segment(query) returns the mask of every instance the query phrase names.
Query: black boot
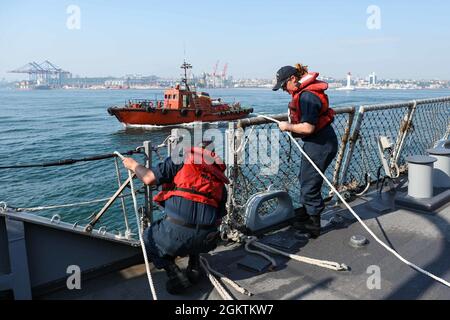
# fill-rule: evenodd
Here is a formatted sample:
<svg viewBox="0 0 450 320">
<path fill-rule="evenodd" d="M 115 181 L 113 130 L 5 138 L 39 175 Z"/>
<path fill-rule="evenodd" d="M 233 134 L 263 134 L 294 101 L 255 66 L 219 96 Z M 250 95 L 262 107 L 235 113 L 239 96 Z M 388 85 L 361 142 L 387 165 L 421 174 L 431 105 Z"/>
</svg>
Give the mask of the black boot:
<svg viewBox="0 0 450 320">
<path fill-rule="evenodd" d="M 310 234 L 311 238 L 316 239 L 320 236 L 321 226 L 321 217 L 320 215 L 316 215 L 314 216 L 309 216 L 309 218 L 306 222 L 302 223 L 294 223 L 294 228 L 295 228 L 301 232 L 307 233 Z"/>
<path fill-rule="evenodd" d="M 179 268 L 175 263 L 168 264 L 168 266 L 164 268 L 166 272 L 168 277 L 168 281 L 166 283 L 166 288 L 167 292 L 173 295 L 182 294 L 186 289 L 190 287 L 190 283 L 189 280 L 183 272 Z"/>
<path fill-rule="evenodd" d="M 310 220 L 310 216 L 307 213 L 305 208 L 303 207 L 294 210 L 295 214 L 293 225 L 295 229 L 301 228 Z"/>
<path fill-rule="evenodd" d="M 200 258 L 198 254 L 194 254 L 196 255 L 189 255 L 189 259 L 188 264 L 186 271 L 186 274 L 189 280 L 192 284 L 195 284 L 199 282 L 202 275 L 203 275 L 203 271 L 200 264 Z"/>
</svg>

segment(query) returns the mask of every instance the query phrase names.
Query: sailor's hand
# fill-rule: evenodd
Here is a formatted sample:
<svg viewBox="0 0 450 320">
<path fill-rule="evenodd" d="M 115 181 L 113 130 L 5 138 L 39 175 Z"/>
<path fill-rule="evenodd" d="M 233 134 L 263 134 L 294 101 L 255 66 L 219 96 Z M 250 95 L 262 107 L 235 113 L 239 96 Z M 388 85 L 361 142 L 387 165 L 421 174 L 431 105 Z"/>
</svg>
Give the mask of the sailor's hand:
<svg viewBox="0 0 450 320">
<path fill-rule="evenodd" d="M 280 130 L 284 132 L 285 131 L 290 131 L 291 129 L 291 124 L 288 122 L 280 122 L 279 125 Z"/>
<path fill-rule="evenodd" d="M 124 158 L 123 160 L 123 164 L 126 168 L 135 172 L 136 167 L 139 165 L 133 158 Z"/>
</svg>

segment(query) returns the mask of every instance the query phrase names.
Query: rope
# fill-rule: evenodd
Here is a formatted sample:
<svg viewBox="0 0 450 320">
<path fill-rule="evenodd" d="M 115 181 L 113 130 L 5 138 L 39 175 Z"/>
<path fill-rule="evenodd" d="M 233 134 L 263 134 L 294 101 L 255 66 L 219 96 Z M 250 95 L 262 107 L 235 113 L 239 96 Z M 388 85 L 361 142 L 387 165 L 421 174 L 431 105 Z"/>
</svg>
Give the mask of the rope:
<svg viewBox="0 0 450 320">
<path fill-rule="evenodd" d="M 6 213 L 8 207 L 6 202 L 2 201 L 0 203 L 0 213 Z"/>
<path fill-rule="evenodd" d="M 370 229 L 362 220 L 359 216 L 351 207 L 340 193 L 336 189 L 333 185 L 307 154 L 293 137 L 291 133 L 287 133 L 294 143 L 299 149 L 303 155 L 311 164 L 314 168 L 321 176 L 324 180 L 335 193 L 346 207 L 370 235 L 383 247 L 401 261 L 417 271 L 435 280 L 448 287 L 450 287 L 450 283 L 447 281 L 425 270 L 409 261 L 404 258 L 394 250 L 377 237 Z M 279 124 L 281 122 L 274 119 L 263 115 L 259 115 L 268 120 Z"/>
<path fill-rule="evenodd" d="M 251 237 L 245 240 L 245 242 L 246 242 L 244 247 L 247 252 L 255 254 L 261 256 L 267 260 L 271 263 L 270 270 L 277 267 L 277 263 L 276 263 L 275 259 L 264 253 L 256 250 L 250 249 L 249 245 L 254 244 L 254 242 L 258 239 L 255 237 Z"/>
<path fill-rule="evenodd" d="M 0 170 L 7 169 L 31 168 L 40 167 L 49 167 L 58 166 L 71 165 L 80 162 L 84 162 L 102 160 L 116 157 L 116 154 L 106 154 L 102 155 L 97 155 L 76 159 L 70 159 L 58 160 L 44 163 L 36 164 L 25 164 L 10 166 L 0 166 Z M 140 152 L 138 147 L 136 150 L 132 150 L 122 153 L 128 155 L 132 155 Z"/>
<path fill-rule="evenodd" d="M 267 251 L 285 256 L 297 261 L 333 270 L 338 271 L 347 271 L 350 269 L 344 264 L 338 264 L 340 263 L 324 260 L 320 260 L 306 257 L 292 254 L 282 251 L 261 243 L 256 242 L 256 237 L 250 237 L 250 241 L 246 243 Z"/>
<path fill-rule="evenodd" d="M 234 300 L 232 297 L 212 274 L 207 265 L 202 257 L 200 259 L 200 263 L 202 267 L 207 275 L 210 281 L 217 291 L 223 300 Z"/>
<path fill-rule="evenodd" d="M 125 202 L 123 197 L 121 197 L 121 204 L 124 221 L 126 229 L 126 234 L 130 234 L 131 232 L 128 221 L 127 212 Z M 122 180 L 118 162 L 117 157 L 115 157 L 114 160 L 115 167 L 117 179 L 119 189 L 122 184 Z"/>
<path fill-rule="evenodd" d="M 151 273 L 145 245 L 143 238 L 143 233 L 141 228 L 138 209 L 136 196 L 134 190 L 134 185 L 132 177 L 132 173 L 131 170 L 128 170 L 129 177 L 132 197 L 134 210 L 135 212 L 138 231 L 139 237 L 144 258 L 148 280 L 153 300 L 158 300 Z M 120 153 L 116 152 L 114 153 L 122 159 L 124 158 Z"/>
<path fill-rule="evenodd" d="M 51 209 L 66 208 L 70 207 L 83 206 L 101 202 L 104 202 L 110 200 L 110 198 L 104 198 L 100 199 L 88 201 L 68 204 L 59 205 L 47 206 L 43 206 L 27 208 L 15 208 L 16 211 L 26 211 L 30 212 L 47 210 Z M 118 197 L 123 198 L 131 196 L 132 195 L 132 193 L 120 196 Z"/>
<path fill-rule="evenodd" d="M 218 277 L 224 282 L 228 284 L 234 289 L 244 295 L 251 296 L 254 294 L 242 287 L 237 283 L 227 277 L 221 273 L 215 270 L 210 266 L 208 261 L 205 257 L 201 256 L 200 255 L 200 259 L 204 264 L 208 271 L 215 276 Z"/>
</svg>

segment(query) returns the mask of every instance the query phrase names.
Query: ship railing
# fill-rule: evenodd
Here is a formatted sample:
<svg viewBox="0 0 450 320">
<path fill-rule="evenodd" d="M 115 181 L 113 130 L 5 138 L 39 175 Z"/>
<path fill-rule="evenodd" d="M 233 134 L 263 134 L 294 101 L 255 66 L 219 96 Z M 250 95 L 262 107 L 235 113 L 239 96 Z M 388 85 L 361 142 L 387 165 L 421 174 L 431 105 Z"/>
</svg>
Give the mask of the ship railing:
<svg viewBox="0 0 450 320">
<path fill-rule="evenodd" d="M 117 232 L 114 236 L 118 238 L 132 239 L 136 233 L 132 230 L 137 230 L 136 221 L 133 220 L 129 221 L 129 214 L 132 210 L 131 200 L 127 204 L 125 200 L 131 197 L 131 193 L 127 187 L 129 184 L 126 179 L 121 178 L 126 176 L 125 171 L 115 154 L 104 154 L 75 159 L 58 160 L 45 163 L 36 163 L 21 165 L 16 165 L 5 167 L 0 167 L 0 169 L 7 169 L 65 167 L 83 162 L 98 165 L 97 161 L 113 160 L 115 172 L 115 181 L 119 189 L 115 194 L 109 197 L 79 201 L 71 203 L 54 204 L 31 207 L 12 207 L 2 200 L 0 203 L 0 213 L 6 213 L 10 212 L 21 213 L 33 213 L 42 212 L 41 217 L 48 217 L 49 224 L 58 225 L 60 220 L 73 225 L 73 230 L 79 231 L 81 229 L 88 233 L 92 233 L 97 225 L 96 234 L 100 233 L 103 234 Z M 144 141 L 143 145 L 121 154 L 129 156 L 136 154 L 143 154 L 145 166 L 151 168 L 154 157 L 162 161 L 166 155 L 163 155 L 161 151 L 166 149 L 169 143 L 170 135 L 161 144 L 153 145 L 151 141 Z M 152 192 L 157 188 L 143 185 L 135 190 L 135 194 L 142 194 L 144 200 L 139 210 L 142 218 L 140 223 L 147 224 L 153 221 L 155 207 L 152 201 Z M 80 208 L 84 207 L 90 210 L 95 206 L 103 205 L 85 217 L 80 217 Z M 123 218 L 123 222 L 118 227 L 117 216 L 122 210 Z M 47 213 L 57 210 L 61 211 L 64 208 L 65 215 L 59 213 L 51 216 Z M 120 208 L 114 205 L 115 201 L 120 202 Z M 75 214 L 78 217 L 75 222 L 73 218 Z M 104 169 L 111 166 L 103 164 Z"/>
<path fill-rule="evenodd" d="M 130 106 L 135 104 L 140 106 L 143 108 L 151 107 L 153 108 L 157 108 L 161 106 L 162 106 L 164 101 L 159 99 L 156 97 L 153 99 L 131 99 L 126 101 L 125 104 L 126 105 Z"/>
<path fill-rule="evenodd" d="M 338 154 L 326 172 L 327 176 L 337 189 L 349 195 L 360 195 L 368 189 L 368 185 L 375 183 L 382 179 L 381 174 L 382 163 L 377 151 L 377 139 L 381 136 L 387 137 L 392 143 L 392 148 L 388 156 L 391 172 L 384 175 L 400 174 L 406 171 L 405 157 L 416 154 L 424 154 L 438 140 L 449 135 L 450 127 L 450 97 L 420 100 L 398 103 L 335 108 L 337 115 L 332 125 L 339 139 Z M 262 117 L 242 119 L 236 124 L 230 123 L 227 132 L 227 172 L 231 182 L 227 206 L 229 215 L 237 225 L 242 225 L 246 202 L 254 194 L 272 189 L 288 191 L 294 203 L 294 207 L 299 207 L 300 189 L 298 175 L 302 158 L 298 149 L 293 147 L 287 135 L 280 134 L 278 139 L 269 139 L 271 132 L 278 132 L 278 126 Z M 271 170 L 274 162 L 254 163 L 247 160 L 259 152 L 266 142 L 265 150 L 268 154 L 276 151 L 278 160 L 277 170 Z M 329 200 L 333 196 L 328 187 L 323 187 L 323 196 Z M 287 114 L 273 116 L 278 120 L 287 121 Z M 269 203 L 266 208 L 262 208 L 261 212 L 273 210 Z M 264 135 L 263 139 L 259 139 L 258 135 Z"/>
</svg>

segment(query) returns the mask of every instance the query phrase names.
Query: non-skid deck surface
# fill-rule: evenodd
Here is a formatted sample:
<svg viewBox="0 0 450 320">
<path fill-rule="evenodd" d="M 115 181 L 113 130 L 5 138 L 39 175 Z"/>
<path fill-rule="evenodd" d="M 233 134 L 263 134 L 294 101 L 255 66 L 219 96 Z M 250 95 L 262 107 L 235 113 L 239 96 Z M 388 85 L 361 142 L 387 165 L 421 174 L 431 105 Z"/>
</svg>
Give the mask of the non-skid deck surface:
<svg viewBox="0 0 450 320">
<path fill-rule="evenodd" d="M 273 235 L 279 243 L 291 241 L 296 243 L 292 251 L 308 257 L 345 263 L 352 270 L 344 272 L 338 272 L 302 263 L 279 256 L 273 255 L 279 265 L 276 270 L 257 273 L 238 267 L 238 263 L 248 254 L 238 245 L 221 246 L 208 258 L 212 267 L 226 275 L 255 294 L 251 299 L 435 299 L 450 299 L 450 289 L 419 273 L 401 262 L 372 239 L 362 226 L 353 219 L 347 210 L 341 208 L 329 209 L 323 216 L 322 224 L 327 232 L 317 240 L 299 241 L 294 230 L 287 228 Z M 450 205 L 432 214 L 417 213 L 408 210 L 398 209 L 380 216 L 373 203 L 391 206 L 393 202 L 388 193 L 384 193 L 382 201 L 377 197 L 375 192 L 363 198 L 355 201 L 351 204 L 355 210 L 379 237 L 407 259 L 429 271 L 445 279 L 450 281 Z M 52 299 L 151 299 L 144 266 L 139 265 L 81 283 L 83 288 L 78 291 L 59 291 L 40 298 Z M 186 294 L 179 296 L 171 296 L 165 292 L 166 273 L 152 269 L 155 283 L 160 299 L 221 299 L 206 278 L 199 284 L 191 288 Z M 369 242 L 364 248 L 355 248 L 348 243 L 353 235 L 366 236 Z M 344 223 L 340 225 L 332 225 L 329 221 L 336 213 L 344 217 Z M 239 299 L 249 299 L 231 289 L 230 293 Z M 374 277 L 379 269 L 381 278 L 379 289 Z M 180 259 L 180 264 L 185 267 L 187 259 Z"/>
</svg>

